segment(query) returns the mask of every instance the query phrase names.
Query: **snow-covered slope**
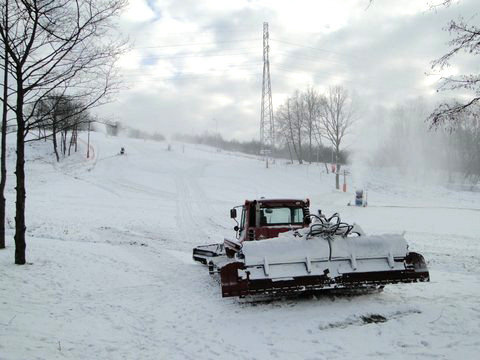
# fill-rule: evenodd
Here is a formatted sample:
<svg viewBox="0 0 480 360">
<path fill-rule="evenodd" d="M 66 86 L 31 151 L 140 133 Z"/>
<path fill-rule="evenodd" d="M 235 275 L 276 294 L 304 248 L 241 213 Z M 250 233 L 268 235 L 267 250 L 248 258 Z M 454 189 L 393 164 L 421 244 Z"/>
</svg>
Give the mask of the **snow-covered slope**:
<svg viewBox="0 0 480 360">
<path fill-rule="evenodd" d="M 268 169 L 255 157 L 215 151 L 211 148 L 193 145 L 173 144 L 172 151 L 167 151 L 167 144 L 92 134 L 92 159 L 85 159 L 86 144 L 82 143 L 78 153 L 58 164 L 54 163 L 49 143 L 37 142 L 29 147 L 27 202 L 27 260 L 33 264 L 21 267 L 13 265 L 13 228 L 8 229 L 7 249 L 0 252 L 0 359 L 329 359 L 372 358 L 401 359 L 452 358 L 477 359 L 480 347 L 480 195 L 406 183 L 381 171 L 368 175 L 369 208 L 346 207 L 353 195 L 335 191 L 333 175 L 323 173 L 323 166 L 289 165 L 280 161 Z M 423 253 L 430 266 L 432 283 L 388 286 L 383 293 L 354 297 L 300 299 L 251 304 L 235 299 L 222 299 L 219 286 L 204 268 L 191 260 L 191 249 L 195 245 L 222 241 L 223 237 L 232 235 L 234 223 L 229 219 L 229 209 L 246 199 L 261 197 L 310 197 L 313 209 L 321 208 L 328 214 L 337 210 L 345 221 L 360 223 L 367 233 L 405 232 L 411 249 Z M 9 224 L 13 226 L 14 177 L 9 175 Z M 386 322 L 368 323 L 372 315 L 382 315 Z M 117 155 L 122 145 L 126 148 L 127 156 Z"/>
</svg>

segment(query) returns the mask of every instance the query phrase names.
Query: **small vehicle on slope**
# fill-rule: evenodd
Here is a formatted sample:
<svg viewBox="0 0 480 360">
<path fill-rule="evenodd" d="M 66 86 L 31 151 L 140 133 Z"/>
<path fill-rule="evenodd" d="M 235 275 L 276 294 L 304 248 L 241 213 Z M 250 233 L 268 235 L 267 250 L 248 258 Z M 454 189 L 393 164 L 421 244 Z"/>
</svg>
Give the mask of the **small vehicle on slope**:
<svg viewBox="0 0 480 360">
<path fill-rule="evenodd" d="M 414 252 L 409 252 L 407 242 L 402 235 L 383 235 L 367 236 L 358 225 L 352 225 L 342 222 L 339 215 L 335 214 L 328 218 L 321 214 L 310 214 L 309 200 L 287 199 L 263 199 L 247 200 L 243 205 L 231 209 L 230 215 L 238 224 L 234 227 L 237 239 L 224 239 L 224 243 L 199 246 L 193 249 L 193 259 L 207 265 L 211 274 L 220 274 L 223 297 L 263 294 L 272 295 L 327 290 L 352 290 L 378 288 L 391 283 L 407 283 L 421 281 L 429 281 L 429 273 L 423 256 Z M 241 208 L 240 224 L 236 219 L 238 208 Z"/>
</svg>

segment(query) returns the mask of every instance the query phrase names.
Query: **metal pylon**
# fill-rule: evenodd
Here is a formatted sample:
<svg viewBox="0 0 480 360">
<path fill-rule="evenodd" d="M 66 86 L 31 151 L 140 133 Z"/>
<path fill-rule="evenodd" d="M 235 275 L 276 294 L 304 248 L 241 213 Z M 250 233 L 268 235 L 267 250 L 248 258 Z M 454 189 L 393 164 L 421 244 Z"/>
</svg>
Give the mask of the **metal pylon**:
<svg viewBox="0 0 480 360">
<path fill-rule="evenodd" d="M 269 59 L 269 36 L 268 23 L 264 21 L 263 26 L 263 76 L 262 91 L 261 114 L 260 131 L 261 153 L 266 157 L 268 165 L 268 157 L 272 155 L 274 149 L 275 139 L 274 119 L 273 114 L 272 98 Z"/>
</svg>

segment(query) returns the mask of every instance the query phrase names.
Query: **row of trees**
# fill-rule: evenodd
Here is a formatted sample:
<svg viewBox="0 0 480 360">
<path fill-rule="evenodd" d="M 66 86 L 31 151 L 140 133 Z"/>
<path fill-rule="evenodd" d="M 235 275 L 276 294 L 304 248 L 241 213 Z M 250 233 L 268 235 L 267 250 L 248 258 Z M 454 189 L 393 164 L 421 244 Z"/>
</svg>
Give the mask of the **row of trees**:
<svg viewBox="0 0 480 360">
<path fill-rule="evenodd" d="M 234 140 L 227 140 L 223 138 L 220 134 L 216 133 L 205 132 L 205 133 L 196 135 L 176 134 L 173 137 L 174 140 L 190 143 L 207 145 L 221 149 L 227 151 L 232 151 L 241 152 L 246 154 L 257 155 L 260 153 L 261 145 L 258 140 L 244 141 L 244 142 L 233 139 Z"/>
<path fill-rule="evenodd" d="M 29 141 L 36 141 L 40 139 L 46 140 L 50 138 L 52 141 L 53 149 L 57 162 L 60 161 L 60 153 L 64 156 L 71 154 L 72 147 L 76 153 L 78 144 L 77 140 L 78 130 L 88 130 L 90 125 L 94 121 L 82 104 L 66 96 L 54 95 L 41 99 L 36 109 L 34 116 L 34 121 L 38 132 L 36 136 L 32 136 Z M 60 135 L 60 143 L 58 140 L 58 135 Z"/>
<path fill-rule="evenodd" d="M 206 132 L 205 134 L 193 135 L 177 134 L 173 136 L 174 140 L 197 144 L 202 144 L 212 146 L 223 150 L 241 152 L 246 154 L 257 155 L 261 152 L 261 144 L 258 140 L 240 141 L 234 139 L 230 140 L 225 139 L 219 134 Z M 311 157 L 305 154 L 306 158 L 305 159 L 311 162 L 329 162 L 332 157 L 332 149 L 321 144 L 312 144 Z M 293 164 L 293 155 L 288 146 L 284 143 L 277 145 L 273 155 L 277 158 L 289 158 Z M 339 163 L 345 163 L 347 155 L 344 151 L 341 151 L 339 157 Z"/>
<path fill-rule="evenodd" d="M 336 188 L 340 187 L 339 174 L 342 158 L 342 149 L 344 138 L 348 133 L 353 122 L 353 113 L 352 100 L 346 89 L 340 86 L 334 86 L 329 88 L 325 94 L 321 94 L 311 87 L 302 92 L 297 91 L 278 108 L 275 115 L 277 138 L 281 144 L 289 149 L 290 154 L 294 154 L 300 164 L 306 159 L 311 162 L 315 156 L 314 148 L 331 147 L 334 155 L 333 161 L 337 166 L 336 179 Z"/>
<path fill-rule="evenodd" d="M 440 174 L 443 181 L 454 183 L 477 183 L 480 179 L 480 107 L 471 107 L 471 112 L 455 123 L 450 125 L 448 129 L 444 128 L 438 128 L 433 132 L 424 120 L 430 112 L 428 107 L 423 100 L 419 99 L 414 101 L 403 104 L 383 113 L 381 121 L 388 120 L 389 128 L 383 136 L 384 141 L 373 158 L 375 165 L 395 167 L 405 174 L 414 174 L 421 177 L 430 176 L 434 174 Z"/>
<path fill-rule="evenodd" d="M 126 4 L 126 0 L 2 0 L 0 4 L 0 67 L 3 72 L 3 95 L 1 99 L 3 104 L 2 129 L 0 204 L 0 247 L 4 247 L 5 237 L 5 202 L 4 193 L 6 177 L 5 159 L 6 155 L 5 143 L 7 123 L 11 114 L 16 126 L 16 155 L 15 177 L 16 181 L 15 234 L 15 264 L 26 264 L 25 250 L 26 246 L 25 235 L 26 229 L 25 212 L 26 198 L 25 175 L 25 146 L 28 134 L 43 128 L 43 137 L 49 136 L 45 130 L 52 125 L 51 119 L 82 117 L 87 110 L 108 100 L 108 96 L 117 86 L 113 80 L 115 61 L 124 49 L 123 42 L 112 33 L 112 20 Z M 51 132 L 64 132 L 67 127 L 63 126 Z M 62 140 L 64 151 L 66 148 L 66 132 Z M 76 110 L 66 112 L 74 102 Z"/>
</svg>

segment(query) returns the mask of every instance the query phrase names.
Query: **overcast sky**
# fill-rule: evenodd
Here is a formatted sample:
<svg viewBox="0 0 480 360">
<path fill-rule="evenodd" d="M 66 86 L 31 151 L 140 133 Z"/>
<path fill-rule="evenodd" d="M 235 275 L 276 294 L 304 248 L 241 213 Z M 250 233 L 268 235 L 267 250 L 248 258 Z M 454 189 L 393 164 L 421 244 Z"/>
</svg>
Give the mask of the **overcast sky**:
<svg viewBox="0 0 480 360">
<path fill-rule="evenodd" d="M 121 19 L 119 29 L 131 39 L 132 49 L 121 60 L 119 64 L 127 89 L 120 92 L 112 103 L 98 110 L 101 116 L 120 121 L 132 127 L 159 132 L 168 136 L 176 132 L 189 134 L 218 130 L 224 137 L 245 140 L 259 137 L 260 106 L 262 78 L 262 29 L 264 21 L 269 22 L 271 75 L 274 109 L 297 89 L 302 90 L 311 85 L 322 91 L 332 85 L 343 85 L 354 95 L 360 109 L 359 116 L 368 117 L 370 112 L 378 106 L 393 106 L 406 100 L 422 96 L 428 101 L 440 99 L 436 91 L 438 75 L 429 75 L 431 62 L 447 51 L 449 36 L 443 29 L 449 20 L 463 16 L 468 19 L 480 12 L 478 0 L 464 0 L 447 8 L 429 9 L 430 0 L 377 0 L 368 8 L 368 0 L 132 0 Z M 480 65 L 473 57 L 461 56 L 443 75 L 478 72 Z"/>
</svg>

